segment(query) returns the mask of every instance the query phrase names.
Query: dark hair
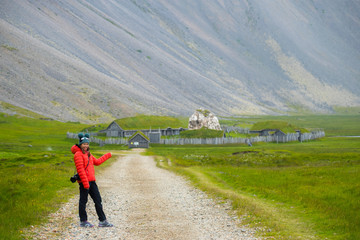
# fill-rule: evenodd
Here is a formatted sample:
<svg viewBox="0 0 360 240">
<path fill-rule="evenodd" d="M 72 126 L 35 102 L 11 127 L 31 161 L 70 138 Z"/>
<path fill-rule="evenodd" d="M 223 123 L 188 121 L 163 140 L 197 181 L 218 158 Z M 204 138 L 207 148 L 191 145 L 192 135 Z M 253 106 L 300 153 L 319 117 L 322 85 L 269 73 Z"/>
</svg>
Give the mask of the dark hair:
<svg viewBox="0 0 360 240">
<path fill-rule="evenodd" d="M 82 150 L 80 144 L 75 144 L 76 146 L 80 148 L 80 150 Z M 90 147 L 89 146 L 87 150 L 88 150 L 89 157 L 90 155 Z"/>
</svg>

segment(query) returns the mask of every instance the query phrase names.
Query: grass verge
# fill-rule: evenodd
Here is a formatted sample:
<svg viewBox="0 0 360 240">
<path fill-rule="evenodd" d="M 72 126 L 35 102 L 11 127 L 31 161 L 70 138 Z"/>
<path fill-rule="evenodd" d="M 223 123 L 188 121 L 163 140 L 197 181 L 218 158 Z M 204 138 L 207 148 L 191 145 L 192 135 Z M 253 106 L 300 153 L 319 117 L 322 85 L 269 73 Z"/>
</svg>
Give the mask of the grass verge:
<svg viewBox="0 0 360 240">
<path fill-rule="evenodd" d="M 360 218 L 357 214 L 360 204 L 360 173 L 360 138 L 326 138 L 319 140 L 305 143 L 269 144 L 260 143 L 250 147 L 238 145 L 204 146 L 157 146 L 150 149 L 148 154 L 152 154 L 163 157 L 159 164 L 168 169 L 189 177 L 195 185 L 209 194 L 231 200 L 235 209 L 246 224 L 256 228 L 262 236 L 278 239 L 360 239 L 360 233 Z M 163 159 L 170 159 L 168 163 Z"/>
</svg>

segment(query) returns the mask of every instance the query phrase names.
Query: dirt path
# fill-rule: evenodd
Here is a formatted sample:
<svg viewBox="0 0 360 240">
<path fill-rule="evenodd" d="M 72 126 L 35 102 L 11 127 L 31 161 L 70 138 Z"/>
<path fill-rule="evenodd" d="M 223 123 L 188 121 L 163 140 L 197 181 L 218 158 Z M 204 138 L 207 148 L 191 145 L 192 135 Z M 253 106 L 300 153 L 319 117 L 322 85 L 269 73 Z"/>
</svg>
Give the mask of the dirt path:
<svg viewBox="0 0 360 240">
<path fill-rule="evenodd" d="M 134 150 L 122 156 L 110 167 L 97 177 L 97 181 L 103 200 L 104 209 L 108 220 L 116 226 L 112 228 L 97 228 L 85 229 L 79 227 L 77 209 L 78 196 L 72 199 L 56 213 L 52 215 L 49 224 L 33 229 L 36 234 L 35 239 L 146 239 L 254 239 L 252 230 L 238 225 L 238 219 L 229 215 L 230 207 L 225 204 L 216 204 L 202 192 L 190 186 L 186 180 L 170 172 L 156 167 L 153 158 L 140 155 L 140 150 Z M 90 198 L 87 207 L 89 221 L 97 225 L 98 221 Z"/>
</svg>

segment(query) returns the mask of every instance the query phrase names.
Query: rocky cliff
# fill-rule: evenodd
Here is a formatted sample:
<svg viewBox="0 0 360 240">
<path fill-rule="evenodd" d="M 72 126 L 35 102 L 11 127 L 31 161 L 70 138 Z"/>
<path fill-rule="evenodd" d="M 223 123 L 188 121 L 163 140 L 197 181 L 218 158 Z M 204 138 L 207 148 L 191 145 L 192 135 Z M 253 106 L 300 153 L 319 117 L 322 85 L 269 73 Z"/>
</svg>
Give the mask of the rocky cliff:
<svg viewBox="0 0 360 240">
<path fill-rule="evenodd" d="M 278 114 L 303 111 L 318 113 L 333 112 L 334 106 L 351 107 L 360 105 L 360 2 L 355 0 L 333 1 L 251 1 L 185 0 L 165 1 L 151 0 L 109 1 L 86 0 L 72 1 L 59 1 L 2 0 L 0 11 L 0 100 L 61 120 L 69 121 L 106 121 L 139 113 L 149 114 L 190 115 L 193 110 L 201 106 L 220 115 L 249 114 Z"/>
</svg>

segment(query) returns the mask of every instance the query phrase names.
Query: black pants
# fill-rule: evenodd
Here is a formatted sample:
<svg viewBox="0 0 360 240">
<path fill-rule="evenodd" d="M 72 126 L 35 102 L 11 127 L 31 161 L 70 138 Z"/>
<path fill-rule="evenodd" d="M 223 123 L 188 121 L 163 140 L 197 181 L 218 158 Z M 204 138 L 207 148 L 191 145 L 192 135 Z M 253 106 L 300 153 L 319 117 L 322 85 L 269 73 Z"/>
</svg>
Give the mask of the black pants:
<svg viewBox="0 0 360 240">
<path fill-rule="evenodd" d="M 95 208 L 98 216 L 99 221 L 103 221 L 106 220 L 106 217 L 103 210 L 101 196 L 96 183 L 94 180 L 93 182 L 89 182 L 90 187 L 87 191 L 84 187 L 82 183 L 78 184 L 80 185 L 79 190 L 80 188 L 79 210 L 79 213 L 80 221 L 87 221 L 86 205 L 88 200 L 88 195 L 90 195 L 93 200 L 95 204 Z"/>
</svg>

